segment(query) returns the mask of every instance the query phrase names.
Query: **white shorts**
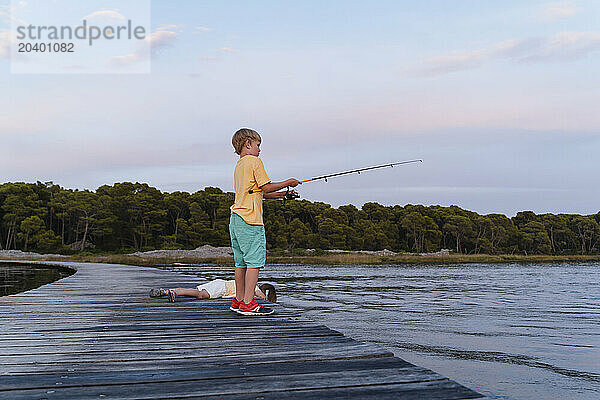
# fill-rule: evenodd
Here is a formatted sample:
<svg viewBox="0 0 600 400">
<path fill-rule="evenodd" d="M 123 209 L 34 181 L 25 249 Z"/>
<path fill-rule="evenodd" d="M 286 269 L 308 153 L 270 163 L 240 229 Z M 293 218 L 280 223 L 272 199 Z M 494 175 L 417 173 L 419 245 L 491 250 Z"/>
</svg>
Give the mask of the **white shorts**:
<svg viewBox="0 0 600 400">
<path fill-rule="evenodd" d="M 205 290 L 209 294 L 210 298 L 221 298 L 226 292 L 226 287 L 225 280 L 217 279 L 204 284 L 197 286 L 197 290 L 200 291 Z"/>
</svg>

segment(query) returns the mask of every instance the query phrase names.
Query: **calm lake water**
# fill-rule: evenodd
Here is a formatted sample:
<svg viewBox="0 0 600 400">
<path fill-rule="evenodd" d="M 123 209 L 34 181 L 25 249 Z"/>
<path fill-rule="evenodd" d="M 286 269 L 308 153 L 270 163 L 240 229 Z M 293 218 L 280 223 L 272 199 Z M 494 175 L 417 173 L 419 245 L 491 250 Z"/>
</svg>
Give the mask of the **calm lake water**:
<svg viewBox="0 0 600 400">
<path fill-rule="evenodd" d="M 554 264 L 513 264 L 433 266 L 301 266 L 279 265 L 269 266 L 261 272 L 261 281 L 274 283 L 278 290 L 280 303 L 353 338 L 382 345 L 409 362 L 431 369 L 494 399 L 600 399 L 600 263 Z M 178 266 L 169 268 L 210 279 L 232 277 L 232 268 L 209 266 Z"/>
<path fill-rule="evenodd" d="M 64 277 L 71 275 L 73 271 L 66 268 L 61 268 L 31 264 L 9 263 L 0 263 L 0 296 L 4 296 L 30 290 L 55 281 Z"/>
</svg>

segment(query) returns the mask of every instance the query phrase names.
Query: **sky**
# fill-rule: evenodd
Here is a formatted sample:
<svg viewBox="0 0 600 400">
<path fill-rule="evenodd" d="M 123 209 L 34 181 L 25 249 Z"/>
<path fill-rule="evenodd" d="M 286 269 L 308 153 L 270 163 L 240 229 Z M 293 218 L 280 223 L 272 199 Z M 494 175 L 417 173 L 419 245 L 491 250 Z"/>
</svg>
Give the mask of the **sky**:
<svg viewBox="0 0 600 400">
<path fill-rule="evenodd" d="M 261 157 L 272 180 L 307 177 L 397 161 L 419 159 L 425 162 L 302 185 L 299 189 L 302 198 L 338 205 L 376 202 L 383 204 L 455 205 L 481 213 L 503 213 L 511 216 L 520 211 L 591 214 L 600 211 L 598 176 L 600 144 L 600 75 L 600 3 L 592 0 L 552 1 L 365 1 L 151 1 L 151 33 L 147 41 L 152 47 L 151 74 L 112 73 L 24 74 L 10 73 L 10 20 L 16 9 L 31 7 L 27 1 L 0 1 L 0 182 L 52 181 L 64 187 L 95 190 L 98 186 L 124 181 L 145 182 L 164 191 L 196 191 L 210 185 L 233 191 L 233 169 L 237 160 L 230 138 L 239 127 L 255 128 L 263 138 Z M 107 1 L 102 9 L 76 10 L 82 17 L 98 12 L 125 12 L 115 2 Z M 123 61 L 137 63 L 134 48 Z M 61 0 L 47 1 L 48 7 L 61 7 Z"/>
</svg>

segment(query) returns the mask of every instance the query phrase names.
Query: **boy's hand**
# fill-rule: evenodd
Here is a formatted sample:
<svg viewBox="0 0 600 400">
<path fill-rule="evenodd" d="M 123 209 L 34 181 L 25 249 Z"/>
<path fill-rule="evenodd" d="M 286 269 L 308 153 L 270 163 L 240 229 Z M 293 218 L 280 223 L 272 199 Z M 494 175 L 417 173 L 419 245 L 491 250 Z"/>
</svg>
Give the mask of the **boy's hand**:
<svg viewBox="0 0 600 400">
<path fill-rule="evenodd" d="M 299 183 L 299 181 L 298 180 L 294 178 L 291 178 L 287 180 L 287 186 L 296 187 Z"/>
</svg>

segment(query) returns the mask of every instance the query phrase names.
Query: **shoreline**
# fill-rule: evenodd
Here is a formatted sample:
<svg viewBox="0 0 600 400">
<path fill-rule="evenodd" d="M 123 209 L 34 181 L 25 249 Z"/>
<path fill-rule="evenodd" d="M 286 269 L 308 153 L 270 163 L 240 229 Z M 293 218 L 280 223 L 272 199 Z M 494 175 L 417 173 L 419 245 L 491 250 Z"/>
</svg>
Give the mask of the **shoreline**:
<svg viewBox="0 0 600 400">
<path fill-rule="evenodd" d="M 329 253 L 317 255 L 293 255 L 289 256 L 275 255 L 267 257 L 267 264 L 297 264 L 330 265 L 360 264 L 377 265 L 426 264 L 440 264 L 491 263 L 489 264 L 518 262 L 523 263 L 583 262 L 600 261 L 600 255 L 513 255 L 509 254 L 497 255 L 478 254 L 474 255 L 451 254 L 447 255 L 412 255 L 408 254 L 388 255 L 376 255 L 357 253 Z M 5 256 L 0 253 L 0 259 L 10 261 L 51 261 L 120 264 L 142 266 L 179 263 L 184 264 L 200 264 L 233 265 L 233 257 L 228 256 L 206 257 L 177 257 L 173 256 L 147 257 L 136 255 L 110 254 L 92 255 L 52 255 L 48 254 L 34 256 L 30 254 L 16 257 Z"/>
</svg>

